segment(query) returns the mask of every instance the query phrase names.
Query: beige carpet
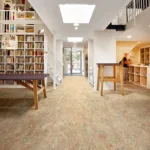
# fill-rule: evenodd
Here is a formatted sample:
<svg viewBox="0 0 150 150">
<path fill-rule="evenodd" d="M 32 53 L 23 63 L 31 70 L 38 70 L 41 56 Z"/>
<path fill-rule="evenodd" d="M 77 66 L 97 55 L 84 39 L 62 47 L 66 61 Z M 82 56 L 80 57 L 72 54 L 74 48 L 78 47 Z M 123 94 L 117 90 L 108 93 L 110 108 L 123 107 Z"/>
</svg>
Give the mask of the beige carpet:
<svg viewBox="0 0 150 150">
<path fill-rule="evenodd" d="M 95 92 L 84 77 L 74 77 L 65 77 L 64 83 L 55 90 L 50 87 L 47 90 L 48 98 L 43 100 L 43 95 L 40 95 L 39 106 L 39 110 L 34 110 L 32 93 L 25 89 L 0 89 L 0 150 L 150 150 L 150 90 L 146 90 L 142 88 L 138 88 L 133 85 L 126 85 L 125 90 L 125 95 L 124 97 L 120 95 L 120 90 L 116 91 L 104 91 L 104 97 L 100 97 L 99 92 Z"/>
</svg>

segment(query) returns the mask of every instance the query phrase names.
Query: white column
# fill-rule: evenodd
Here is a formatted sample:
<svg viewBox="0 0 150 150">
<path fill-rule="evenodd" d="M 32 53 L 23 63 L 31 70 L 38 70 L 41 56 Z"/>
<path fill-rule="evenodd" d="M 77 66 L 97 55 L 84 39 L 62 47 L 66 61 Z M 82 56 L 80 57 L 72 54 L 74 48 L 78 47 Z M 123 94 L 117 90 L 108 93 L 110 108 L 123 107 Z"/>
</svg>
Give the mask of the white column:
<svg viewBox="0 0 150 150">
<path fill-rule="evenodd" d="M 53 89 L 56 89 L 56 37 L 57 36 L 53 35 Z"/>
<path fill-rule="evenodd" d="M 114 30 L 107 30 L 105 31 L 101 31 L 95 32 L 94 37 L 94 89 L 96 89 L 97 81 L 97 63 L 116 63 L 116 31 Z M 113 75 L 113 71 L 112 67 L 105 67 L 105 76 L 111 76 Z M 104 87 L 105 90 L 108 90 L 113 89 L 113 84 L 112 82 L 108 83 L 105 82 Z"/>
<path fill-rule="evenodd" d="M 63 41 L 61 40 L 56 40 L 56 62 L 57 60 L 56 65 L 56 74 L 58 74 L 62 79 L 63 81 Z"/>
<path fill-rule="evenodd" d="M 92 78 L 91 80 L 92 76 L 91 78 L 90 74 L 91 68 L 94 72 L 94 70 L 93 66 L 94 67 L 93 61 L 94 63 L 94 49 L 93 40 L 88 40 L 88 82 L 91 83 Z M 94 73 L 93 71 L 93 75 Z"/>
</svg>

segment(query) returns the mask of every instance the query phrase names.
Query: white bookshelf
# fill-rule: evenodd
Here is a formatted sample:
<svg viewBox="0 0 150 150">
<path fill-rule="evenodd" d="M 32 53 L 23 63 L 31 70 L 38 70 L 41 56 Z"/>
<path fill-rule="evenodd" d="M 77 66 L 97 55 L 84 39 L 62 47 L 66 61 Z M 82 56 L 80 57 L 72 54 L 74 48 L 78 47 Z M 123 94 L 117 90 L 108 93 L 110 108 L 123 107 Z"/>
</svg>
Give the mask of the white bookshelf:
<svg viewBox="0 0 150 150">
<path fill-rule="evenodd" d="M 129 68 L 129 80 L 130 82 L 140 86 L 144 87 L 148 89 L 150 89 L 150 66 L 144 66 L 134 65 L 130 65 Z"/>
<path fill-rule="evenodd" d="M 43 73 L 47 73 L 47 69 L 45 69 L 47 66 L 47 57 L 46 50 L 47 52 L 45 41 L 47 44 L 46 40 L 47 40 L 45 35 L 43 34 L 35 34 L 35 29 L 34 32 L 29 34 L 14 34 L 15 37 L 16 35 L 17 43 L 17 48 L 12 49 L 2 48 L 2 43 L 3 45 L 2 39 L 5 34 L 3 35 L 2 33 L 0 36 L 0 45 L 1 43 L 0 50 L 0 74 L 6 74 L 4 73 L 11 74 L 24 74 L 28 73 L 35 74 Z M 8 85 L 16 86 L 16 84 L 12 81 L 0 81 L 0 86 L 8 87 L 6 86 Z"/>
</svg>

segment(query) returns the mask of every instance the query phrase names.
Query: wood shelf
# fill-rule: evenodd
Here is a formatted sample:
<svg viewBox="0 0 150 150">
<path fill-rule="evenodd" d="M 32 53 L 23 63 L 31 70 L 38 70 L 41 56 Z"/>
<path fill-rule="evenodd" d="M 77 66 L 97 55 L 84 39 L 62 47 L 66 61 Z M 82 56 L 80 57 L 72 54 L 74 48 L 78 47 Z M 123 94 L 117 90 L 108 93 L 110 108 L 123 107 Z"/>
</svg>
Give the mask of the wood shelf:
<svg viewBox="0 0 150 150">
<path fill-rule="evenodd" d="M 134 65 L 130 66 L 129 67 L 129 71 L 134 70 L 134 73 L 129 72 L 128 75 L 129 73 L 129 81 L 135 84 L 136 85 L 142 86 L 143 87 L 147 87 L 145 88 L 150 89 L 150 67 L 136 66 L 137 65 L 133 66 Z"/>
</svg>

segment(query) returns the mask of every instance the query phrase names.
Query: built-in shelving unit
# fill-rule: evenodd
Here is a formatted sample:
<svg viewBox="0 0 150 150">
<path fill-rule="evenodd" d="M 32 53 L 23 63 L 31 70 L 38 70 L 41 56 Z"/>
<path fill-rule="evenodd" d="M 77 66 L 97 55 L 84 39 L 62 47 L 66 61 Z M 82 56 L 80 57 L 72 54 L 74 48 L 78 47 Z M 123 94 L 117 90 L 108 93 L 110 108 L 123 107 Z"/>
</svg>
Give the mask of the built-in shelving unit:
<svg viewBox="0 0 150 150">
<path fill-rule="evenodd" d="M 149 65 L 150 63 L 150 47 L 148 47 L 140 49 L 140 63 L 142 64 Z"/>
<path fill-rule="evenodd" d="M 45 68 L 44 62 L 45 64 L 44 57 L 44 51 L 46 50 L 44 45 L 45 41 L 45 37 L 44 34 L 34 34 L 34 33 L 31 35 L 25 34 L 19 35 L 15 34 L 17 41 L 17 48 L 7 49 L 7 47 L 5 47 L 5 49 L 1 47 L 0 50 L 0 74 L 5 74 L 3 73 L 10 74 L 31 74 L 35 73 L 34 74 L 44 73 Z M 12 81 L 0 81 L 0 84 L 14 84 L 14 82 Z M 5 45 L 2 41 L 5 35 L 0 35 L 0 41 L 1 45 Z"/>
<path fill-rule="evenodd" d="M 148 66 L 142 66 L 134 65 L 130 65 L 129 68 L 129 80 L 130 82 L 140 86 L 142 86 L 148 89 L 150 89 L 150 67 Z"/>
</svg>

